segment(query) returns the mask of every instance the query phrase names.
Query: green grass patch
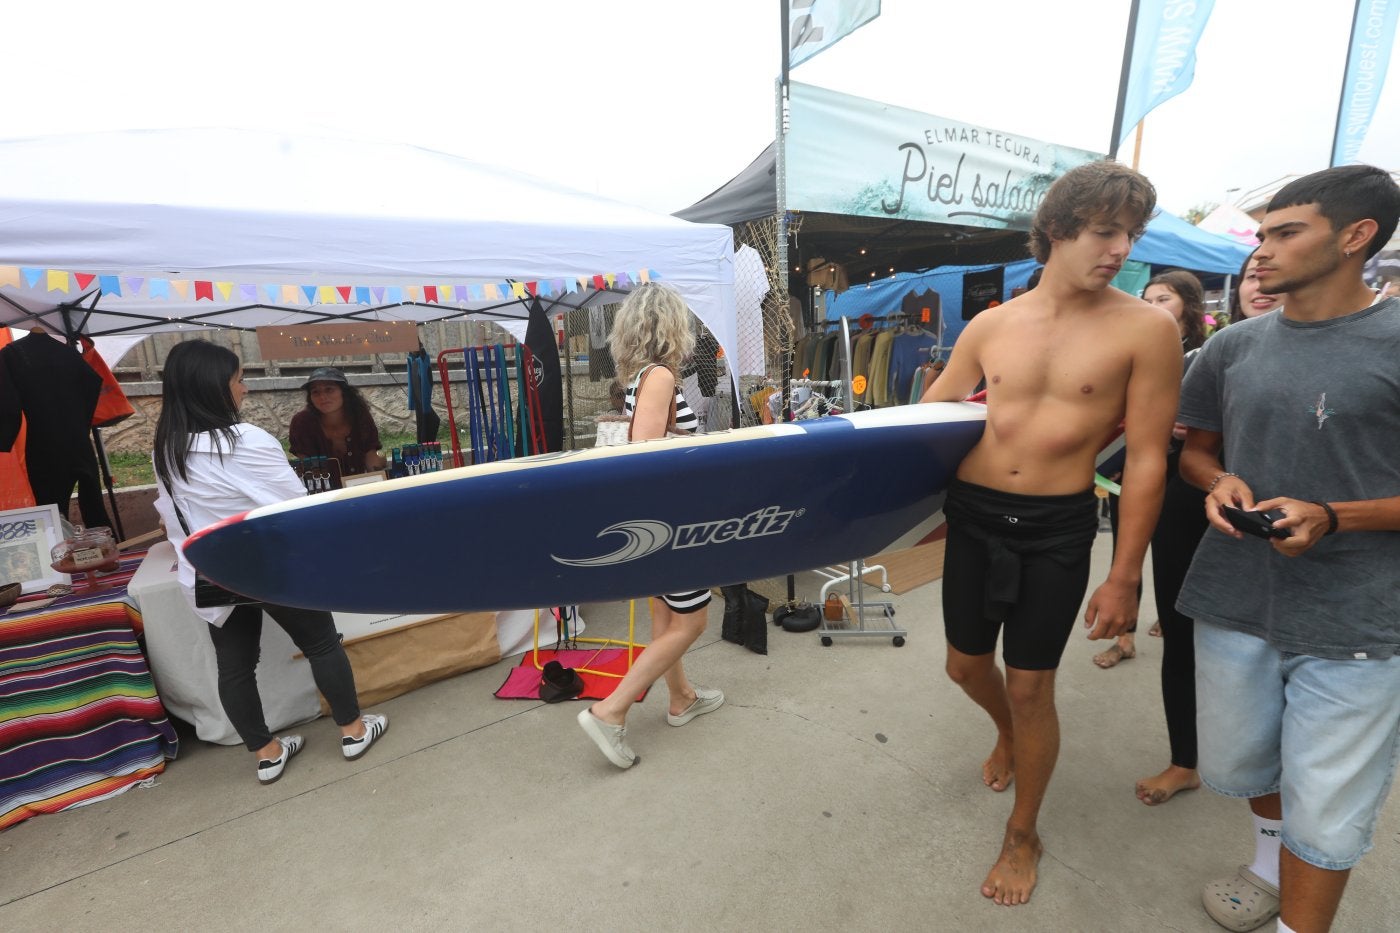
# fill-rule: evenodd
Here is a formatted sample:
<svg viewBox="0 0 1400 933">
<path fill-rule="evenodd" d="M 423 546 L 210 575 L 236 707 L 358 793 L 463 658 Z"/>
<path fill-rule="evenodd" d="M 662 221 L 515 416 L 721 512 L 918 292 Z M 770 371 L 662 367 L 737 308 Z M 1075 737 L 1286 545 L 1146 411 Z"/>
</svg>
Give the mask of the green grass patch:
<svg viewBox="0 0 1400 933">
<path fill-rule="evenodd" d="M 155 484 L 154 470 L 149 453 L 124 453 L 108 452 L 108 459 L 111 469 L 114 487 L 119 488 Z M 382 450 L 386 458 L 390 457 L 393 448 L 408 445 L 416 442 L 416 434 L 381 434 Z M 282 445 L 285 451 L 289 442 L 285 440 L 281 440 Z"/>
</svg>

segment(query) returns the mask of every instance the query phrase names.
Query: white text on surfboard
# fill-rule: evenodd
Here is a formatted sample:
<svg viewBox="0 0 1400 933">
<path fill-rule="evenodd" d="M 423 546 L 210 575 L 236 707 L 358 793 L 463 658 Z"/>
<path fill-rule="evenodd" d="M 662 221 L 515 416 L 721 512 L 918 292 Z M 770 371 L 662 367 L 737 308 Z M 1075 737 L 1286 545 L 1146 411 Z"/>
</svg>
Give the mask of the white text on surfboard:
<svg viewBox="0 0 1400 933">
<path fill-rule="evenodd" d="M 626 543 L 615 551 L 595 557 L 573 559 L 551 554 L 553 560 L 563 565 L 583 567 L 610 566 L 635 560 L 670 546 L 674 550 L 776 535 L 786 531 L 792 519 L 806 510 L 784 510 L 775 505 L 758 509 L 741 517 L 688 524 L 675 527 L 657 520 L 638 520 L 611 525 L 598 533 L 598 539 L 614 533 L 626 536 Z"/>
<path fill-rule="evenodd" d="M 777 534 L 784 532 L 795 512 L 780 510 L 778 506 L 770 506 L 739 518 L 683 525 L 676 528 L 673 549 L 678 549 Z"/>
</svg>

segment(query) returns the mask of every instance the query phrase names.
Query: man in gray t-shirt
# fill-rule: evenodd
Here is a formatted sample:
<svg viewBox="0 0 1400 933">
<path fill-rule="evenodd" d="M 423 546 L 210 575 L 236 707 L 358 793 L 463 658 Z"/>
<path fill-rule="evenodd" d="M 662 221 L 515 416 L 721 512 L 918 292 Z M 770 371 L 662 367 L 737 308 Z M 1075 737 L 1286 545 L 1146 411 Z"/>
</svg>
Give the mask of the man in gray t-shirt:
<svg viewBox="0 0 1400 933">
<path fill-rule="evenodd" d="M 1400 299 L 1377 300 L 1361 279 L 1363 263 L 1391 237 L 1400 214 L 1400 190 L 1386 172 L 1367 166 L 1345 166 L 1298 178 L 1273 197 L 1261 226 L 1257 273 L 1263 291 L 1287 295 L 1283 309 L 1231 326 L 1205 343 L 1184 384 L 1179 420 L 1189 428 L 1180 467 L 1184 479 L 1206 490 L 1209 523 L 1181 592 L 1177 608 L 1195 620 L 1200 771 L 1204 783 L 1223 794 L 1249 798 L 1256 828 L 1256 860 L 1203 892 L 1207 913 L 1233 930 L 1254 929 L 1281 910 L 1279 930 L 1328 929 L 1353 866 L 1370 847 L 1375 820 L 1387 795 L 1400 749 Z M 1256 536 L 1241 533 L 1224 510 L 1232 507 L 1251 513 L 1282 512 Z"/>
</svg>

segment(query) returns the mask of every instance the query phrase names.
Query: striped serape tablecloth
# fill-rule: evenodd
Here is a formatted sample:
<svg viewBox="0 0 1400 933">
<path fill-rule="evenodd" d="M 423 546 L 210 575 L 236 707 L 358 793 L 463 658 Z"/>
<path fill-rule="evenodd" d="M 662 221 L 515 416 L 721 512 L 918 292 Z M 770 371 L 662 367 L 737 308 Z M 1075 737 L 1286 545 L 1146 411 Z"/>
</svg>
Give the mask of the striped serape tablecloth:
<svg viewBox="0 0 1400 933">
<path fill-rule="evenodd" d="M 73 593 L 42 611 L 0 615 L 0 831 L 40 813 L 53 813 L 110 798 L 162 772 L 178 750 L 177 736 L 156 693 L 148 665 L 136 638 L 142 624 L 139 612 L 125 600 L 125 580 L 111 574 L 105 590 Z M 134 572 L 141 556 L 132 554 L 122 562 Z"/>
</svg>

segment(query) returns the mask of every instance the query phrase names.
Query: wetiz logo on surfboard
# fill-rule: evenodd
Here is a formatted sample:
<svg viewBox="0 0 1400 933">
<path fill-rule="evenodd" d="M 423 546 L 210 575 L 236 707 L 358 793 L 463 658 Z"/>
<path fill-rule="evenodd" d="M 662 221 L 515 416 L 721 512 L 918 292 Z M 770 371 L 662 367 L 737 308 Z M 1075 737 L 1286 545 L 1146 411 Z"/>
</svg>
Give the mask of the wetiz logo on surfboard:
<svg viewBox="0 0 1400 933">
<path fill-rule="evenodd" d="M 580 567 L 609 566 L 633 561 L 669 547 L 676 550 L 782 534 L 788 527 L 792 519 L 805 513 L 805 509 L 785 510 L 775 505 L 753 511 L 744 516 L 676 526 L 657 520 L 635 520 L 612 525 L 598 532 L 597 539 L 613 534 L 626 536 L 627 542 L 615 551 L 596 557 L 572 559 L 551 554 L 552 559 L 564 565 Z"/>
</svg>

